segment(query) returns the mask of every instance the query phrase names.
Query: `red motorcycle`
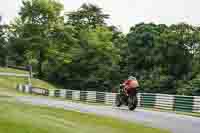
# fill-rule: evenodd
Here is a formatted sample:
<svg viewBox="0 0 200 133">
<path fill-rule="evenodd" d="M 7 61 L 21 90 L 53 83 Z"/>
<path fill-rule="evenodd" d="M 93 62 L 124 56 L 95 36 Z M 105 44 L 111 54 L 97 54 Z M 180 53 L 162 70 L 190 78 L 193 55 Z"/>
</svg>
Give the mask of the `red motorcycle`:
<svg viewBox="0 0 200 133">
<path fill-rule="evenodd" d="M 137 80 L 134 80 L 133 85 L 133 87 L 128 88 L 130 89 L 125 88 L 127 87 L 126 84 L 122 84 L 120 85 L 119 94 L 117 94 L 116 101 L 116 106 L 119 107 L 122 105 L 128 106 L 129 110 L 135 110 L 138 104 L 137 93 L 137 91 L 139 87 Z"/>
</svg>

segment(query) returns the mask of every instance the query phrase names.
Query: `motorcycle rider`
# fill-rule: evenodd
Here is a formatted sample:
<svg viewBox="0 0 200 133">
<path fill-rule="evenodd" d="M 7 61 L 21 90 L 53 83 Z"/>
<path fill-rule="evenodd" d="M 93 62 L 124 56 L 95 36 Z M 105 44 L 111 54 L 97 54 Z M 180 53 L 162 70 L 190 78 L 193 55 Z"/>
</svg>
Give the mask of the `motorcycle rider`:
<svg viewBox="0 0 200 133">
<path fill-rule="evenodd" d="M 117 93 L 116 102 L 116 106 L 119 107 L 123 104 L 127 106 L 128 106 L 129 110 L 134 110 L 137 106 L 138 102 L 137 97 L 137 90 L 139 86 L 139 84 L 136 78 L 132 76 L 128 76 L 130 77 L 122 83 L 124 84 L 120 84 L 120 91 L 118 95 Z"/>
<path fill-rule="evenodd" d="M 129 76 L 129 78 L 123 82 L 123 85 L 122 83 L 124 91 L 127 96 L 132 95 L 136 95 L 137 93 L 137 89 L 139 86 L 139 84 L 136 78 L 132 76 Z"/>
</svg>

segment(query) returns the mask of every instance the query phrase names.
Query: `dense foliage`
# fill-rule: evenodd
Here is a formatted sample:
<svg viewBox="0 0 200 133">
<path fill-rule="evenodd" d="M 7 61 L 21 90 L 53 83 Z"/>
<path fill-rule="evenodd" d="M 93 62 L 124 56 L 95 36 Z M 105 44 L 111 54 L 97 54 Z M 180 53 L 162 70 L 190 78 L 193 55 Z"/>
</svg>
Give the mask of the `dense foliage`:
<svg viewBox="0 0 200 133">
<path fill-rule="evenodd" d="M 200 28 L 198 27 L 182 23 L 168 26 L 164 24 L 141 23 L 131 27 L 129 32 L 126 36 L 114 26 L 107 25 L 105 21 L 110 18 L 108 14 L 103 13 L 102 9 L 95 5 L 89 4 L 84 4 L 77 10 L 69 13 L 63 14 L 64 8 L 62 4 L 55 0 L 24 0 L 19 15 L 9 26 L 0 25 L 0 64 L 5 65 L 8 59 L 14 61 L 16 65 L 31 65 L 39 78 L 59 84 L 66 88 L 95 90 L 102 91 L 110 91 L 115 88 L 129 75 L 134 75 L 139 79 L 141 86 L 141 91 L 146 92 L 181 94 L 194 95 L 200 95 L 200 56 L 199 52 Z"/>
<path fill-rule="evenodd" d="M 7 26 L 6 25 L 2 25 L 1 22 L 1 18 L 0 21 L 0 64 L 4 66 L 5 66 L 6 62 L 7 48 L 6 37 L 6 35 L 7 31 L 6 33 Z"/>
</svg>

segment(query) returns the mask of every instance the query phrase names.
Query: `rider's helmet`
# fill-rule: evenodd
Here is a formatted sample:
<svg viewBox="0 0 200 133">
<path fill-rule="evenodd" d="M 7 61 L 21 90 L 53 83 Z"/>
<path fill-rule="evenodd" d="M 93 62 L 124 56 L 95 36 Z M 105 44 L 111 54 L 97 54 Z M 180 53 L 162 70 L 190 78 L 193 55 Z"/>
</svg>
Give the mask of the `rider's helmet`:
<svg viewBox="0 0 200 133">
<path fill-rule="evenodd" d="M 129 75 L 128 80 L 137 80 L 136 77 L 130 76 Z"/>
</svg>

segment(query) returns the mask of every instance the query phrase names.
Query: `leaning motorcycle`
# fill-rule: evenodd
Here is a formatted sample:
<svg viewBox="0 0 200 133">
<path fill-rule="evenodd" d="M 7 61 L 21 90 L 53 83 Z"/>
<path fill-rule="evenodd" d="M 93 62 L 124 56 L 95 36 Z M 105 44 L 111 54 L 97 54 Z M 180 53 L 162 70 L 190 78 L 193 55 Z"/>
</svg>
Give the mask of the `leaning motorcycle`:
<svg viewBox="0 0 200 133">
<path fill-rule="evenodd" d="M 119 93 L 117 94 L 116 99 L 116 106 L 119 107 L 123 105 L 128 106 L 129 110 L 131 110 L 131 111 L 136 109 L 138 103 L 137 94 L 137 89 L 133 89 L 127 93 L 129 95 L 126 95 L 126 93 L 123 88 L 125 86 L 121 85 L 120 86 Z"/>
</svg>

